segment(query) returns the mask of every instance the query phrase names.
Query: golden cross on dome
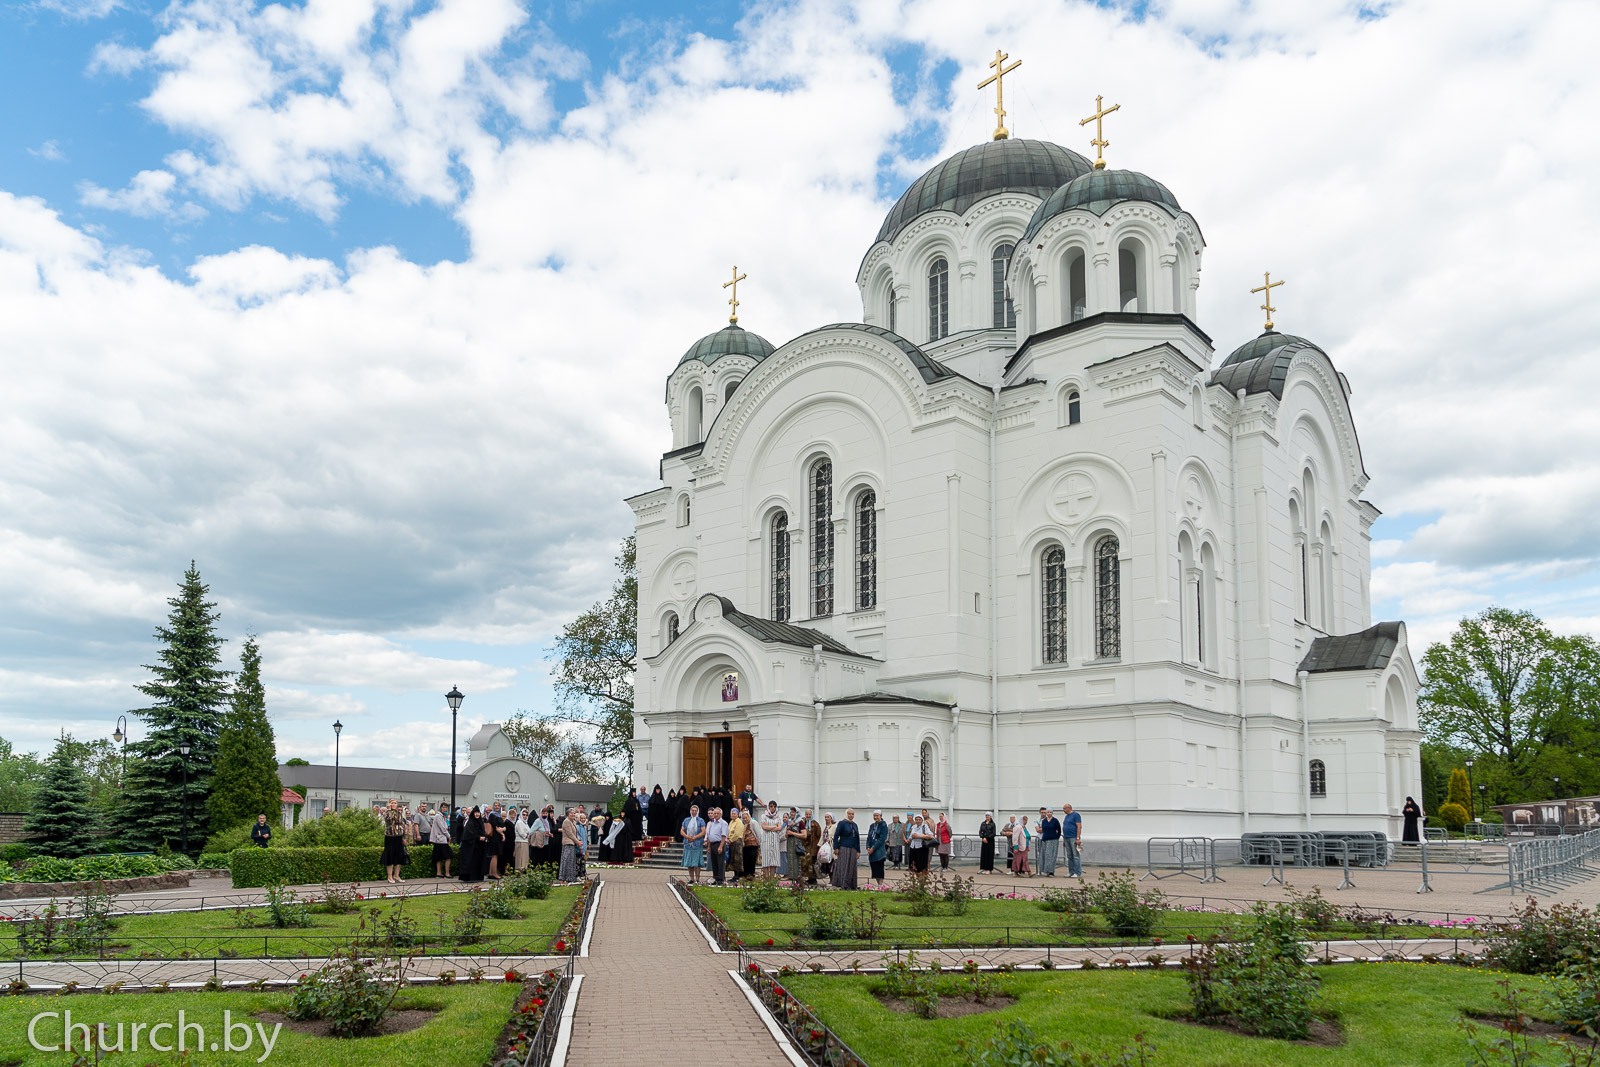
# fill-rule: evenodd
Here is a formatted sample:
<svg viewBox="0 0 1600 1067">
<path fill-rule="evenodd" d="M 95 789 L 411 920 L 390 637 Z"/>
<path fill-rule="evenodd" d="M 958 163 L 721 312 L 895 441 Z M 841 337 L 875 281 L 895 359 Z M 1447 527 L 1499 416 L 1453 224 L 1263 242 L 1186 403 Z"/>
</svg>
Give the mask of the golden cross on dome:
<svg viewBox="0 0 1600 1067">
<path fill-rule="evenodd" d="M 1271 289 L 1282 286 L 1286 283 L 1282 280 L 1274 282 L 1270 278 L 1270 272 L 1264 272 L 1264 285 L 1250 290 L 1252 294 L 1260 293 L 1264 294 L 1264 303 L 1259 307 L 1266 312 L 1265 330 L 1270 331 L 1274 329 L 1274 324 L 1271 317 L 1276 309 L 1271 304 Z"/>
<path fill-rule="evenodd" d="M 1096 112 L 1080 121 L 1080 126 L 1086 125 L 1091 121 L 1096 124 L 1095 136 L 1090 142 L 1097 150 L 1097 157 L 1094 165 L 1094 169 L 1104 169 L 1106 165 L 1103 156 L 1103 149 L 1111 143 L 1103 138 L 1103 118 L 1120 109 L 1120 104 L 1115 104 L 1108 108 L 1103 107 L 1103 98 L 1100 94 L 1096 96 Z"/>
<path fill-rule="evenodd" d="M 1003 77 L 1019 68 L 1023 61 L 1017 60 L 1008 65 L 1004 62 L 1009 58 L 1009 54 L 997 49 L 994 60 L 986 66 L 994 69 L 995 73 L 979 83 L 976 87 L 981 90 L 991 84 L 995 85 L 997 93 L 997 104 L 994 110 L 997 118 L 997 124 L 993 137 L 994 141 L 1008 139 L 1009 134 L 1004 124 L 1006 112 L 1003 105 Z"/>
<path fill-rule="evenodd" d="M 737 286 L 740 281 L 746 280 L 747 275 L 741 274 L 735 264 L 732 273 L 732 277 L 730 281 L 723 283 L 722 288 L 727 289 L 731 287 L 732 292 L 728 301 L 731 309 L 730 324 L 737 324 L 737 308 L 740 303 L 737 298 Z"/>
</svg>

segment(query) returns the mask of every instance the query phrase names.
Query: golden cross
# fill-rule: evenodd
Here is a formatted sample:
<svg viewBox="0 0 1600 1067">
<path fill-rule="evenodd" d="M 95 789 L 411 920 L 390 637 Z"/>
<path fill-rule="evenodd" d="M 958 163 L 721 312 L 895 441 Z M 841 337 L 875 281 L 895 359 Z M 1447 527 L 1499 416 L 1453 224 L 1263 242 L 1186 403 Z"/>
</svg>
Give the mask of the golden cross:
<svg viewBox="0 0 1600 1067">
<path fill-rule="evenodd" d="M 1006 111 L 1003 105 L 1003 77 L 1020 67 L 1022 61 L 1018 60 L 1008 65 L 1004 64 L 1010 55 L 997 49 L 994 61 L 986 66 L 994 69 L 995 73 L 979 83 L 976 87 L 981 90 L 991 84 L 995 85 L 997 92 L 997 105 L 994 111 L 997 117 L 997 125 L 993 136 L 993 140 L 1004 140 L 1010 136 L 1004 125 Z"/>
<path fill-rule="evenodd" d="M 1271 289 L 1285 285 L 1283 279 L 1275 282 L 1270 279 L 1270 272 L 1264 272 L 1264 286 L 1254 288 L 1249 292 L 1253 294 L 1260 293 L 1264 294 L 1264 303 L 1259 307 L 1266 312 L 1265 330 L 1270 331 L 1274 329 L 1274 324 L 1271 317 L 1276 309 L 1271 304 Z"/>
<path fill-rule="evenodd" d="M 737 298 L 737 286 L 740 281 L 746 280 L 747 275 L 740 274 L 736 265 L 733 268 L 732 277 L 730 281 L 723 283 L 722 288 L 727 289 L 731 287 L 732 292 L 728 301 L 731 311 L 729 322 L 737 325 L 737 308 L 740 303 Z"/>
<path fill-rule="evenodd" d="M 1094 164 L 1094 169 L 1104 169 L 1106 165 L 1103 156 L 1103 149 L 1111 143 L 1103 138 L 1103 118 L 1119 109 L 1121 104 L 1115 104 L 1108 108 L 1103 107 L 1103 98 L 1100 94 L 1096 96 L 1096 112 L 1090 116 L 1079 121 L 1081 127 L 1092 121 L 1096 124 L 1095 136 L 1090 142 L 1097 150 L 1097 158 Z"/>
</svg>

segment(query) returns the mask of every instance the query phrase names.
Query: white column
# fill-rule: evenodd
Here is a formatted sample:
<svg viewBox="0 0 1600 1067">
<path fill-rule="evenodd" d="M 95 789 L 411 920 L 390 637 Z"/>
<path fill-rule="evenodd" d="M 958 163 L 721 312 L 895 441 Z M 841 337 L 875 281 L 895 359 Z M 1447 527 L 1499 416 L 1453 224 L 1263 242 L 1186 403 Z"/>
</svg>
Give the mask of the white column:
<svg viewBox="0 0 1600 1067">
<path fill-rule="evenodd" d="M 1154 564 L 1156 587 L 1153 595 L 1157 604 L 1168 603 L 1171 567 L 1170 563 L 1171 553 L 1168 531 L 1168 518 L 1170 511 L 1167 483 L 1167 457 L 1164 451 L 1158 451 L 1152 454 L 1152 485 L 1151 500 L 1154 543 L 1152 553 Z"/>
<path fill-rule="evenodd" d="M 947 474 L 947 518 L 946 522 L 948 566 L 947 581 L 947 612 L 952 615 L 961 615 L 960 586 L 960 553 L 961 549 L 960 500 L 960 474 Z"/>
</svg>

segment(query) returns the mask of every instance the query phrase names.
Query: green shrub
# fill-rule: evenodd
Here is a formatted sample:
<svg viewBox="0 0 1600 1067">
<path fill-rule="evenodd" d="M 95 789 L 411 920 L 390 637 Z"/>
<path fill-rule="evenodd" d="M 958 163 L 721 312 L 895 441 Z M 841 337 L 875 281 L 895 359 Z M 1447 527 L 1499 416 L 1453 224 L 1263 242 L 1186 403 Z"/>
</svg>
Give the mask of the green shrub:
<svg viewBox="0 0 1600 1067">
<path fill-rule="evenodd" d="M 787 909 L 787 897 L 778 878 L 774 876 L 764 876 L 758 878 L 746 888 L 741 900 L 741 910 L 754 913 L 780 913 Z"/>
<path fill-rule="evenodd" d="M 306 928 L 313 925 L 310 915 L 310 906 L 293 891 L 280 882 L 268 886 L 265 896 L 267 925 L 277 929 L 294 928 Z"/>
<path fill-rule="evenodd" d="M 229 867 L 230 859 L 230 852 L 202 852 L 196 864 L 197 868 L 203 870 L 224 870 Z"/>
<path fill-rule="evenodd" d="M 1314 1015 L 1314 1001 L 1319 982 L 1306 960 L 1301 938 L 1301 918 L 1293 903 L 1254 904 L 1248 924 L 1238 939 L 1222 943 L 1217 938 L 1207 941 L 1185 966 L 1195 1017 L 1205 1020 L 1229 1015 L 1244 1029 L 1260 1036 L 1296 1040 L 1308 1036 Z"/>
<path fill-rule="evenodd" d="M 1559 976 L 1551 992 L 1551 1009 L 1565 1029 L 1575 1034 L 1592 1038 L 1600 1031 L 1600 961 L 1590 959 L 1570 966 Z"/>
<path fill-rule="evenodd" d="M 237 849 L 252 846 L 251 829 L 256 820 L 252 818 L 236 825 L 212 834 L 207 840 L 201 853 L 229 853 Z M 275 835 L 284 833 L 280 827 L 273 826 Z"/>
<path fill-rule="evenodd" d="M 370 846 L 382 848 L 383 840 L 383 828 L 381 820 L 376 813 L 363 807 L 351 807 L 316 819 L 306 820 L 275 838 L 274 847 L 306 848 L 352 848 Z M 426 850 L 412 849 L 413 854 Z"/>
<path fill-rule="evenodd" d="M 975 878 L 969 877 L 964 879 L 957 875 L 942 876 L 936 888 L 943 902 L 949 905 L 949 913 L 957 916 L 966 914 L 970 904 L 976 895 Z"/>
<path fill-rule="evenodd" d="M 1452 802 L 1446 802 L 1437 809 L 1436 814 L 1441 822 L 1452 832 L 1461 832 L 1470 816 L 1466 807 L 1461 804 Z"/>
<path fill-rule="evenodd" d="M 380 847 L 355 848 L 245 848 L 232 852 L 229 864 L 234 888 L 260 887 L 279 881 L 288 884 L 319 884 L 325 881 L 342 883 L 379 880 L 385 877 Z M 430 848 L 410 848 L 410 861 L 402 870 L 402 877 L 410 879 L 432 878 L 434 871 Z"/>
<path fill-rule="evenodd" d="M 1040 908 L 1047 911 L 1069 914 L 1080 914 L 1089 912 L 1092 908 L 1091 891 L 1088 885 L 1081 884 L 1063 888 L 1052 887 L 1044 890 L 1037 902 Z"/>
<path fill-rule="evenodd" d="M 34 851 L 33 846 L 26 843 L 7 843 L 0 846 L 0 863 L 17 864 L 31 857 Z"/>
<path fill-rule="evenodd" d="M 558 877 L 558 869 L 555 865 L 546 864 L 535 867 L 530 867 L 512 876 L 507 882 L 512 888 L 513 893 L 526 899 L 542 900 L 547 898 Z"/>
<path fill-rule="evenodd" d="M 317 971 L 300 979 L 293 990 L 288 1015 L 297 1020 L 326 1019 L 337 1037 L 354 1037 L 374 1031 L 391 1010 L 395 998 L 405 983 L 403 963 L 391 959 L 367 957 L 360 944 L 353 944 Z"/>
<path fill-rule="evenodd" d="M 901 1000 L 911 1005 L 919 1016 L 929 1019 L 937 1018 L 938 994 L 931 969 L 920 968 L 915 952 L 908 952 L 904 960 L 885 958 L 885 969 L 881 989 L 884 995 Z"/>
<path fill-rule="evenodd" d="M 1323 896 L 1320 887 L 1313 887 L 1309 894 L 1300 894 L 1291 890 L 1292 905 L 1309 930 L 1320 932 L 1331 930 L 1340 917 L 1339 908 Z"/>
<path fill-rule="evenodd" d="M 840 940 L 849 936 L 850 922 L 842 907 L 831 906 L 825 902 L 807 900 L 805 911 L 806 921 L 803 934 L 808 938 L 816 940 Z"/>
<path fill-rule="evenodd" d="M 1165 901 L 1164 894 L 1155 889 L 1140 895 L 1131 872 L 1125 871 L 1104 871 L 1090 889 L 1090 898 L 1104 917 L 1112 933 L 1120 937 L 1142 940 L 1151 936 L 1161 916 Z"/>
<path fill-rule="evenodd" d="M 37 857 L 29 860 L 20 873 L 24 880 L 42 882 L 93 881 L 119 878 L 150 877 L 192 867 L 192 863 L 185 857 L 138 854 L 124 855 L 101 855 L 71 859 L 52 857 Z"/>
<path fill-rule="evenodd" d="M 919 917 L 926 917 L 935 914 L 935 906 L 938 899 L 932 890 L 930 874 L 924 872 L 909 872 L 896 889 L 895 898 L 906 903 L 910 914 Z"/>
<path fill-rule="evenodd" d="M 1489 924 L 1484 928 L 1487 960 L 1495 967 L 1521 974 L 1554 974 L 1576 965 L 1600 959 L 1600 917 L 1578 904 L 1557 904 L 1542 912 L 1536 900 L 1529 897 L 1521 910 L 1506 922 Z"/>
</svg>

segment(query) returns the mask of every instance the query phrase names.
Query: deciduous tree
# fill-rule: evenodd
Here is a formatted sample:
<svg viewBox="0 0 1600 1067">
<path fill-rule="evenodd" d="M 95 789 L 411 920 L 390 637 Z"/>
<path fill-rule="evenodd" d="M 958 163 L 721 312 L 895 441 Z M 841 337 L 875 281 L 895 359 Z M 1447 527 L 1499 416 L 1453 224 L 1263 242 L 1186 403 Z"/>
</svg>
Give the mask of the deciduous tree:
<svg viewBox="0 0 1600 1067">
<path fill-rule="evenodd" d="M 519 711 L 501 726 L 512 746 L 513 753 L 536 766 L 552 783 L 569 782 L 603 782 L 610 779 L 585 746 L 549 718 L 530 716 L 526 711 Z"/>
<path fill-rule="evenodd" d="M 558 705 L 568 721 L 595 731 L 594 751 L 600 758 L 631 766 L 634 698 L 633 676 L 637 658 L 637 586 L 635 538 L 631 535 L 623 541 L 617 560 L 618 574 L 609 597 L 591 606 L 563 629 L 555 644 L 557 662 L 553 672 Z"/>
</svg>

